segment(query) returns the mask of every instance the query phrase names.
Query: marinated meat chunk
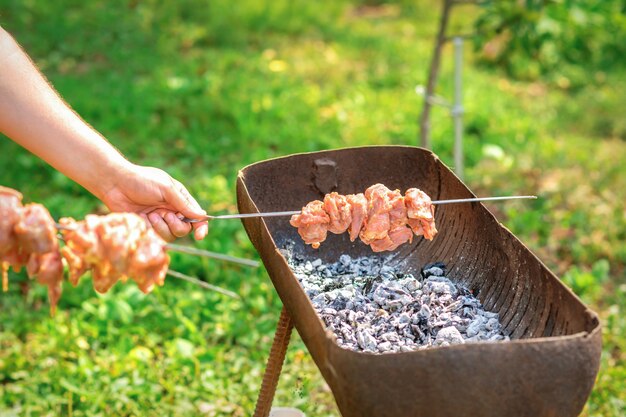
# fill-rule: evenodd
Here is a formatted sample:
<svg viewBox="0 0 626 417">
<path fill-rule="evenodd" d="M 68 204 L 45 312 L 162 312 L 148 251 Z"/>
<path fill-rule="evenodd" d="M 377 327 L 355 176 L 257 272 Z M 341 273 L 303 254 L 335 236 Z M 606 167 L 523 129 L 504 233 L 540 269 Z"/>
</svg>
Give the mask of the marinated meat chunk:
<svg viewBox="0 0 626 417">
<path fill-rule="evenodd" d="M 54 315 L 56 311 L 56 307 L 60 298 L 62 292 L 63 270 L 62 258 L 60 252 L 57 250 L 41 254 L 37 253 L 33 253 L 30 258 L 27 265 L 27 271 L 30 278 L 36 278 L 38 283 L 48 286 L 48 298 L 49 298 L 51 314 Z"/>
<path fill-rule="evenodd" d="M 0 267 L 2 274 L 2 285 L 4 291 L 8 290 L 8 270 L 10 266 L 17 272 L 25 265 L 30 278 L 36 277 L 38 282 L 48 286 L 48 292 L 52 313 L 53 315 L 61 292 L 61 285 L 63 277 L 63 266 L 58 249 L 58 243 L 55 224 L 47 209 L 39 204 L 29 204 L 24 207 L 21 202 L 22 198 L 21 193 L 7 187 L 0 187 Z"/>
<path fill-rule="evenodd" d="M 387 235 L 391 224 L 390 219 L 391 204 L 389 198 L 390 190 L 382 184 L 376 184 L 365 190 L 365 196 L 368 201 L 368 207 L 367 216 L 359 236 L 363 243 L 369 244 L 378 239 L 384 239 Z"/>
<path fill-rule="evenodd" d="M 409 219 L 408 224 L 416 235 L 423 235 L 427 240 L 432 240 L 437 233 L 434 215 L 434 206 L 429 196 L 421 190 L 414 188 L 406 190 L 405 197 L 405 202 L 407 209 L 407 214 Z"/>
<path fill-rule="evenodd" d="M 293 215 L 290 221 L 291 225 L 298 228 L 298 232 L 306 244 L 310 244 L 314 248 L 318 248 L 321 242 L 325 240 L 327 236 L 328 226 L 330 222 L 330 218 L 324 209 L 323 201 L 315 200 L 303 207 L 301 214 Z"/>
<path fill-rule="evenodd" d="M 367 215 L 367 206 L 368 202 L 363 193 L 356 194 L 350 194 L 346 196 L 347 199 L 351 207 L 351 222 L 349 228 L 349 233 L 350 239 L 353 243 L 359 235 L 362 228 Z"/>
<path fill-rule="evenodd" d="M 335 192 L 326 195 L 323 202 L 324 204 L 324 209 L 329 216 L 330 220 L 327 230 L 335 234 L 340 234 L 345 232 L 351 224 L 351 206 L 346 197 Z"/>
<path fill-rule="evenodd" d="M 130 261 L 129 269 L 128 273 L 136 282 L 141 291 L 148 294 L 153 289 L 155 285 L 163 286 L 169 263 L 169 258 L 163 245 L 159 243 L 159 239 L 154 230 L 150 229 L 145 232 L 149 235 L 154 235 L 147 239 L 142 239 L 139 243 Z"/>
<path fill-rule="evenodd" d="M 58 246 L 55 223 L 47 209 L 42 204 L 28 204 L 23 209 L 20 218 L 14 227 L 14 230 L 18 244 L 23 251 L 30 253 L 44 253 L 56 250 Z"/>
<path fill-rule="evenodd" d="M 394 229 L 390 230 L 388 235 L 391 240 L 394 244 L 388 250 L 394 250 L 401 245 L 407 242 L 411 243 L 413 238 L 413 233 L 411 229 L 405 225 L 403 226 L 399 226 Z"/>
<path fill-rule="evenodd" d="M 14 228 L 20 217 L 22 208 L 21 199 L 22 201 L 22 195 L 18 192 L 9 188 L 0 186 L 0 260 L 3 254 L 7 253 L 15 247 L 15 241 Z"/>
<path fill-rule="evenodd" d="M 61 250 L 61 254 L 68 264 L 69 274 L 69 280 L 72 285 L 76 286 L 81 276 L 89 270 L 98 259 L 102 257 L 99 253 L 99 240 L 97 235 L 93 229 L 88 226 L 87 220 L 79 222 L 71 218 L 61 218 L 59 222 L 66 228 L 62 232 L 65 241 L 65 245 Z"/>
</svg>

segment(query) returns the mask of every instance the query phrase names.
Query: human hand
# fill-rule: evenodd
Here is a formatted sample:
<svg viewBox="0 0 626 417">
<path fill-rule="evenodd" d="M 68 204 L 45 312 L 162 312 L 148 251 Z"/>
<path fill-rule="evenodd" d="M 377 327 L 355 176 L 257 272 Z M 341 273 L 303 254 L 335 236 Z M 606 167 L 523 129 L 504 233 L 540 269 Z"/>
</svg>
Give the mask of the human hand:
<svg viewBox="0 0 626 417">
<path fill-rule="evenodd" d="M 58 95 L 11 36 L 0 27 L 0 132 L 41 158 L 98 197 L 112 210 L 138 213 L 148 220 L 159 234 L 167 240 L 173 240 L 194 230 L 196 239 L 203 239 L 208 233 L 208 222 L 191 225 L 181 221 L 178 216 L 201 219 L 205 214 L 184 186 L 159 169 L 132 165 L 99 133 L 79 117 Z"/>
<path fill-rule="evenodd" d="M 120 212 L 135 212 L 148 221 L 159 235 L 167 241 L 172 241 L 179 237 L 185 236 L 193 230 L 195 239 L 201 241 L 208 233 L 208 221 L 190 224 L 180 220 L 184 216 L 197 219 L 206 216 L 205 212 L 182 184 L 160 169 L 129 164 L 116 172 L 115 176 L 106 189 L 102 191 L 100 198 L 110 210 Z"/>
</svg>

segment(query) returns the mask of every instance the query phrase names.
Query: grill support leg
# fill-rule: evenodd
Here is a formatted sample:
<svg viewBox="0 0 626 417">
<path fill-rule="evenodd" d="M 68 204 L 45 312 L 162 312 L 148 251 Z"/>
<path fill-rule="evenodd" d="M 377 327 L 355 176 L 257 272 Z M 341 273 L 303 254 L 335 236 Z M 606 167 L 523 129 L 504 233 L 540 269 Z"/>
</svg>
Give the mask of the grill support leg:
<svg viewBox="0 0 626 417">
<path fill-rule="evenodd" d="M 283 305 L 278 323 L 275 335 L 266 367 L 254 414 L 253 417 L 268 417 L 276 390 L 279 377 L 281 372 L 293 327 L 293 323 L 289 314 Z"/>
</svg>

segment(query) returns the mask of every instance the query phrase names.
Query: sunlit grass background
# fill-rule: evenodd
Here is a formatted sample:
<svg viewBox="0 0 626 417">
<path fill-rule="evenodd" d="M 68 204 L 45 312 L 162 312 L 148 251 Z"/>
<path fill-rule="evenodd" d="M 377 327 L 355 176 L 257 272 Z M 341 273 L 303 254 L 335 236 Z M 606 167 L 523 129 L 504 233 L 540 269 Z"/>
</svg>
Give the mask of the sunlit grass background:
<svg viewBox="0 0 626 417">
<path fill-rule="evenodd" d="M 211 213 L 236 211 L 234 183 L 238 169 L 253 162 L 290 153 L 369 144 L 416 144 L 422 100 L 415 92 L 416 85 L 425 83 L 440 6 L 435 0 L 387 3 L 348 1 L 124 1 L 65 1 L 45 2 L 5 0 L 0 4 L 0 25 L 12 33 L 71 106 L 134 162 L 163 168 L 183 182 Z M 244 416 L 251 415 L 281 304 L 263 268 L 257 271 L 214 261 L 173 255 L 172 268 L 240 293 L 243 300 L 233 300 L 173 279 L 146 297 L 132 285 L 119 285 L 103 297 L 95 294 L 87 278 L 76 288 L 66 285 L 57 316 L 50 319 L 45 288 L 33 285 L 28 292 L 24 275 L 12 274 L 10 292 L 0 295 L 0 415 L 5 416 L 190 416 Z M 579 68 L 576 83 L 564 75 L 515 81 L 500 70 L 477 64 L 477 55 L 468 44 L 465 55 L 466 181 L 478 195 L 539 194 L 540 200 L 490 205 L 491 211 L 603 317 L 604 349 L 599 377 L 583 416 L 618 416 L 626 414 L 626 311 L 624 263 L 626 259 L 626 117 L 626 67 Z M 8 140 L 0 138 L 0 184 L 21 190 L 26 200 L 44 203 L 55 216 L 82 217 L 103 207 L 93 196 Z M 331 395 L 297 334 L 291 344 L 275 401 L 278 405 L 299 407 L 312 417 L 339 415 Z M 245 257 L 258 257 L 239 222 L 215 223 L 202 248 Z M 452 125 L 447 110 L 433 110 L 433 150 L 451 165 Z M 478 9 L 467 6 L 454 15 L 451 32 L 470 32 Z M 438 94 L 451 97 L 451 50 L 446 46 Z"/>
</svg>

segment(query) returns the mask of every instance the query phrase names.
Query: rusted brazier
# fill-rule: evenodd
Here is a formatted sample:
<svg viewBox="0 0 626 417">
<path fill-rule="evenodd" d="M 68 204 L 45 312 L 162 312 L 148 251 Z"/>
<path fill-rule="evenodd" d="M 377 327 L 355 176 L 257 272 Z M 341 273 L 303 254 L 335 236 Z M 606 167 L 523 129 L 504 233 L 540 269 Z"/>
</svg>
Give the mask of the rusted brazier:
<svg viewBox="0 0 626 417">
<path fill-rule="evenodd" d="M 463 417 L 576 416 L 580 413 L 592 388 L 598 369 L 601 350 L 601 330 L 597 315 L 589 309 L 521 242 L 510 232 L 480 203 L 441 205 L 436 209 L 436 222 L 439 233 L 432 242 L 419 238 L 399 249 L 394 257 L 409 270 L 417 270 L 428 262 L 442 261 L 449 267 L 449 276 L 471 289 L 488 310 L 497 312 L 511 341 L 457 345 L 402 353 L 377 354 L 361 353 L 339 348 L 331 332 L 327 331 L 279 250 L 289 239 L 301 243 L 297 249 L 301 255 L 334 263 L 343 253 L 355 257 L 373 254 L 369 248 L 358 242 L 350 242 L 347 235 L 332 235 L 316 250 L 304 245 L 287 218 L 245 219 L 244 225 L 298 331 L 329 386 L 344 417 L 383 416 Z M 435 200 L 473 197 L 473 193 L 432 153 L 421 148 L 385 146 L 354 148 L 295 155 L 256 163 L 241 170 L 237 186 L 239 208 L 241 213 L 295 210 L 331 191 L 348 194 L 362 191 L 374 183 L 382 183 L 393 189 L 421 188 Z"/>
</svg>

